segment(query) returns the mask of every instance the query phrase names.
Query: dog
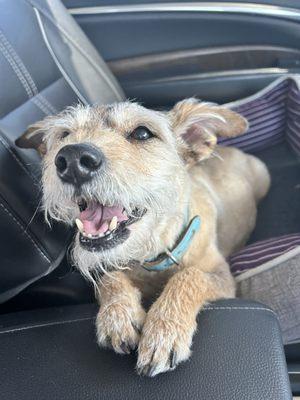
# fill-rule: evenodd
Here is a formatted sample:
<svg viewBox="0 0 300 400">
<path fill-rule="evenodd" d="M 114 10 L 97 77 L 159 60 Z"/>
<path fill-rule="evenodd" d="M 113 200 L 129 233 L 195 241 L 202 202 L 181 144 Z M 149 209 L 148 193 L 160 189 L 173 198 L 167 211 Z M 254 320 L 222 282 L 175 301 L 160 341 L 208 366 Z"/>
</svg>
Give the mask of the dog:
<svg viewBox="0 0 300 400">
<path fill-rule="evenodd" d="M 73 260 L 83 275 L 95 284 L 101 305 L 96 319 L 97 339 L 100 346 L 113 348 L 117 353 L 126 354 L 137 348 L 137 372 L 151 377 L 174 368 L 190 357 L 192 340 L 196 327 L 196 316 L 207 302 L 235 297 L 235 285 L 226 259 L 231 253 L 244 245 L 255 225 L 258 203 L 266 194 L 270 185 L 268 169 L 260 160 L 237 149 L 217 146 L 217 136 L 232 137 L 243 134 L 247 129 L 247 121 L 240 115 L 225 107 L 199 101 L 193 98 L 178 102 L 168 113 L 147 109 L 137 103 L 125 102 L 101 106 L 81 106 L 71 107 L 57 115 L 48 117 L 30 127 L 17 142 L 20 147 L 37 149 L 43 158 L 42 180 L 44 209 L 47 216 L 78 228 L 72 251 Z M 144 299 L 153 301 L 147 312 L 143 304 Z M 176 245 L 180 257 L 174 257 Z"/>
</svg>

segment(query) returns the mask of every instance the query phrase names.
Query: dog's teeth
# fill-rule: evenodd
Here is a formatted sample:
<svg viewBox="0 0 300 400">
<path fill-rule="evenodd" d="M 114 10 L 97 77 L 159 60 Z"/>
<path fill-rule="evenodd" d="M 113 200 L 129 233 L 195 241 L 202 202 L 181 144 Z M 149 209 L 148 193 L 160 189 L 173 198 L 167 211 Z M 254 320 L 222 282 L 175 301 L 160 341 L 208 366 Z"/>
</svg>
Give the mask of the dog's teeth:
<svg viewBox="0 0 300 400">
<path fill-rule="evenodd" d="M 117 216 L 114 216 L 111 221 L 109 225 L 109 230 L 112 231 L 115 229 L 116 229 L 118 223 L 118 219 Z"/>
<path fill-rule="evenodd" d="M 94 236 L 91 234 L 86 235 L 89 237 L 87 238 L 92 238 Z"/>
<path fill-rule="evenodd" d="M 84 228 L 83 224 L 80 219 L 76 218 L 78 219 L 75 219 L 75 222 L 79 231 L 82 232 L 83 232 L 83 228 Z"/>
<path fill-rule="evenodd" d="M 108 230 L 105 232 L 105 236 L 109 235 L 111 232 L 112 231 Z"/>
<path fill-rule="evenodd" d="M 100 232 L 98 236 L 99 236 L 101 239 L 104 235 L 103 231 L 101 234 Z"/>
</svg>

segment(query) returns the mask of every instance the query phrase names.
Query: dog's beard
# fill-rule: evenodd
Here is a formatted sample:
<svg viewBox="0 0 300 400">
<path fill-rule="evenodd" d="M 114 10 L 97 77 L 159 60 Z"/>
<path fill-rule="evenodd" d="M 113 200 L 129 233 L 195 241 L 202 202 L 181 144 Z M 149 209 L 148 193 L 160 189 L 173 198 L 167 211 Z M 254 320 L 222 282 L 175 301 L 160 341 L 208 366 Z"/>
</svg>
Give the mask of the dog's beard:
<svg viewBox="0 0 300 400">
<path fill-rule="evenodd" d="M 151 211 L 148 210 L 144 217 L 132 226 L 129 237 L 122 243 L 110 249 L 96 252 L 92 252 L 85 249 L 81 246 L 80 241 L 79 234 L 77 234 L 73 245 L 72 254 L 74 261 L 84 275 L 90 279 L 90 275 L 97 271 L 105 273 L 118 269 L 126 269 L 132 267 L 137 263 L 140 264 L 154 252 L 160 253 L 162 251 L 160 242 L 155 231 L 155 223 L 153 223 L 154 218 Z"/>
<path fill-rule="evenodd" d="M 163 185 L 159 178 L 156 185 L 143 182 L 138 185 L 124 185 L 119 179 L 103 174 L 87 185 L 83 185 L 77 193 L 71 185 L 62 184 L 58 179 L 50 184 L 46 174 L 44 174 L 44 203 L 45 211 L 50 217 L 73 226 L 75 221 L 80 215 L 78 202 L 83 200 L 88 204 L 95 202 L 107 206 L 122 206 L 128 218 L 132 217 L 137 209 L 141 216 L 128 227 L 129 234 L 122 242 L 110 248 L 90 249 L 82 245 L 82 235 L 77 232 L 73 247 L 72 254 L 75 263 L 86 277 L 91 278 L 91 273 L 97 271 L 103 272 L 115 269 L 125 268 L 134 262 L 142 263 L 146 259 L 151 258 L 165 250 L 160 239 L 160 235 L 170 219 L 173 226 L 181 226 L 182 222 L 184 209 L 176 207 L 176 199 L 178 195 L 178 187 L 183 187 L 183 182 L 173 182 L 172 186 Z M 50 188 L 56 187 L 55 191 Z"/>
</svg>

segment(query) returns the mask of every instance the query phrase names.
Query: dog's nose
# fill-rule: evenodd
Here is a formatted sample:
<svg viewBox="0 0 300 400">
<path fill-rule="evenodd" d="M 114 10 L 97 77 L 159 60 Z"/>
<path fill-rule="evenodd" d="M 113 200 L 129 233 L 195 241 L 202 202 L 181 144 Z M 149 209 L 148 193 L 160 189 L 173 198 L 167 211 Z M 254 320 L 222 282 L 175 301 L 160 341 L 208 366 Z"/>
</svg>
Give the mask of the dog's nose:
<svg viewBox="0 0 300 400">
<path fill-rule="evenodd" d="M 60 179 L 65 182 L 70 183 L 78 187 L 84 183 L 92 179 L 95 174 L 101 167 L 104 161 L 104 156 L 100 149 L 88 144 L 83 143 L 83 144 L 66 145 L 56 154 L 55 162 L 57 173 Z"/>
</svg>

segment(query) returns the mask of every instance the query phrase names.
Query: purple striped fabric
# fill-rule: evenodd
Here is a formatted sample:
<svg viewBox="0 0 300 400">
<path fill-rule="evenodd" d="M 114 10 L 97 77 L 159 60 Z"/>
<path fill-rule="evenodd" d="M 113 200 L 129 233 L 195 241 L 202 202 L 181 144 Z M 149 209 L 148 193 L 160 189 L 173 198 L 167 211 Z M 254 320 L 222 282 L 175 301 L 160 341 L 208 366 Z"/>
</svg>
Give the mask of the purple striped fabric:
<svg viewBox="0 0 300 400">
<path fill-rule="evenodd" d="M 262 241 L 249 245 L 244 248 L 231 256 L 228 260 L 231 268 L 232 274 L 235 276 L 239 275 L 244 272 L 257 267 L 280 256 L 285 253 L 295 248 L 300 245 L 300 233 L 296 233 L 283 236 Z"/>
<path fill-rule="evenodd" d="M 219 140 L 219 144 L 234 146 L 247 151 L 258 151 L 271 146 L 282 142 L 286 140 L 299 156 L 300 154 L 300 76 L 289 76 L 285 78 L 281 78 L 274 82 L 262 91 L 249 98 L 229 104 L 228 106 L 242 115 L 249 121 L 249 129 L 247 133 L 239 137 Z M 230 264 L 233 275 L 236 276 L 244 272 L 257 267 L 282 255 L 300 245 L 300 232 L 255 243 L 246 247 L 233 255 L 228 260 Z"/>
<path fill-rule="evenodd" d="M 219 139 L 219 144 L 234 146 L 247 151 L 258 151 L 283 141 L 287 140 L 296 153 L 300 155 L 300 89 L 296 81 L 293 77 L 287 77 L 284 79 L 280 78 L 277 84 L 275 82 L 254 97 L 252 96 L 247 100 L 231 103 L 230 107 L 244 116 L 249 121 L 249 129 L 246 134 L 235 138 L 223 139 Z"/>
</svg>

